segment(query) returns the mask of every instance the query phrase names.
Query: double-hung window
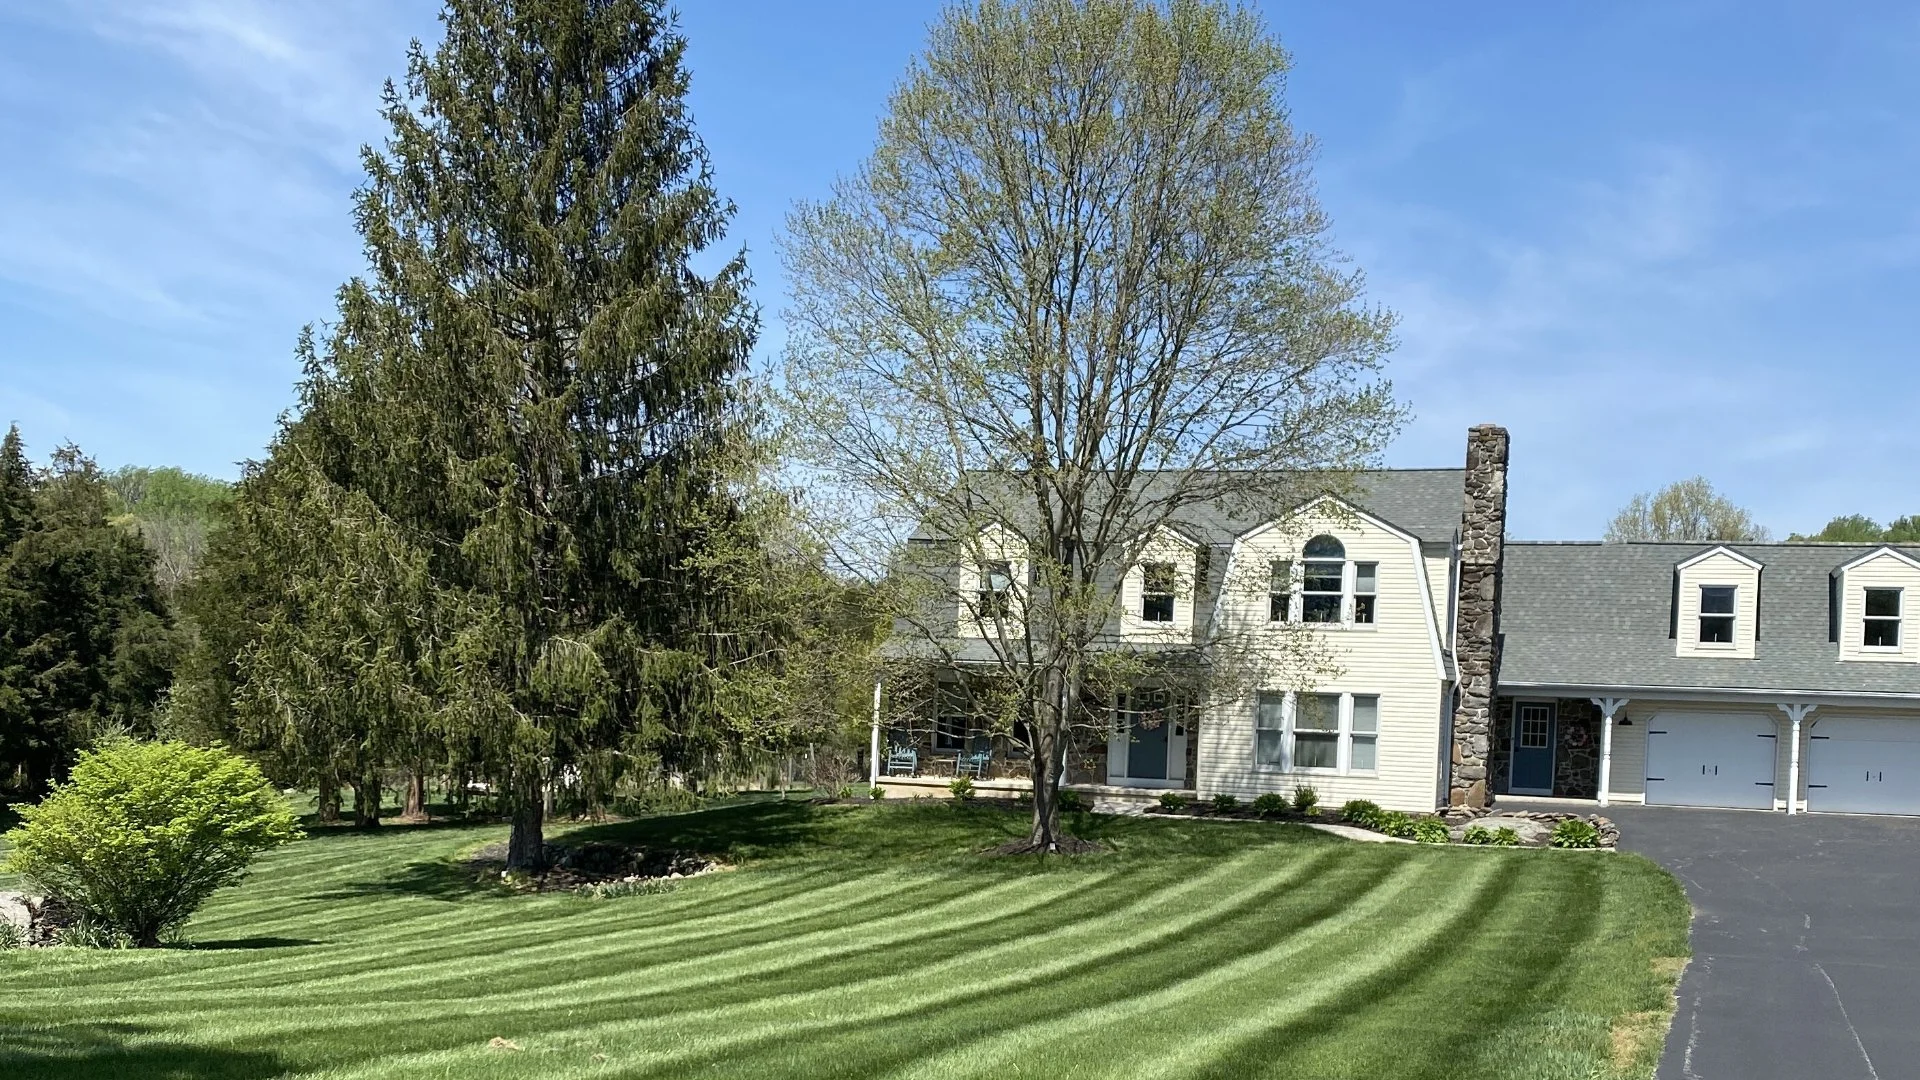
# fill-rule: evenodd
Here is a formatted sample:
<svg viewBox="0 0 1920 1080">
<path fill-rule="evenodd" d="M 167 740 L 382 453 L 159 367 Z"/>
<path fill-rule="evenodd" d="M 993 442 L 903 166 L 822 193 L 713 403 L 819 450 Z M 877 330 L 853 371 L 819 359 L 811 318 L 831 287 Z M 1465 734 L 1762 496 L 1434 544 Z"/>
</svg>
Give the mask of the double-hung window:
<svg viewBox="0 0 1920 1080">
<path fill-rule="evenodd" d="M 1257 696 L 1255 722 L 1255 761 L 1258 766 L 1282 768 L 1286 765 L 1285 746 L 1286 734 L 1285 713 L 1286 693 L 1278 691 L 1261 691 Z"/>
<path fill-rule="evenodd" d="M 992 560 L 984 564 L 978 596 L 978 614 L 981 619 L 1004 619 L 1010 614 L 1013 582 L 1013 572 L 1011 562 L 1004 560 Z"/>
<path fill-rule="evenodd" d="M 1339 769 L 1339 746 L 1341 739 L 1340 709 L 1341 699 L 1339 694 L 1304 693 L 1298 695 L 1293 733 L 1291 767 L 1295 769 L 1334 770 Z"/>
<path fill-rule="evenodd" d="M 1289 560 L 1276 560 L 1271 565 L 1269 619 L 1273 622 L 1288 622 L 1291 618 L 1291 608 L 1293 589 L 1293 563 Z"/>
<path fill-rule="evenodd" d="M 1701 585 L 1700 593 L 1699 642 L 1732 644 L 1734 640 L 1736 587 L 1725 585 Z"/>
<path fill-rule="evenodd" d="M 1902 611 L 1902 590 L 1897 588 L 1866 588 L 1864 597 L 1863 646 L 1868 648 L 1897 649 L 1900 644 L 1900 627 Z"/>
<path fill-rule="evenodd" d="M 1147 622 L 1174 622 L 1174 603 L 1177 578 L 1176 569 L 1172 563 L 1154 562 L 1142 564 L 1142 582 L 1141 619 Z"/>
<path fill-rule="evenodd" d="M 1372 624 L 1375 620 L 1375 605 L 1377 597 L 1377 578 L 1378 564 L 1374 562 L 1356 562 L 1355 567 L 1355 576 L 1353 618 L 1354 624 Z"/>
<path fill-rule="evenodd" d="M 1377 769 L 1377 743 L 1379 735 L 1379 695 L 1262 691 L 1257 696 L 1255 712 L 1255 764 L 1259 767 L 1313 772 L 1370 773 Z"/>
</svg>

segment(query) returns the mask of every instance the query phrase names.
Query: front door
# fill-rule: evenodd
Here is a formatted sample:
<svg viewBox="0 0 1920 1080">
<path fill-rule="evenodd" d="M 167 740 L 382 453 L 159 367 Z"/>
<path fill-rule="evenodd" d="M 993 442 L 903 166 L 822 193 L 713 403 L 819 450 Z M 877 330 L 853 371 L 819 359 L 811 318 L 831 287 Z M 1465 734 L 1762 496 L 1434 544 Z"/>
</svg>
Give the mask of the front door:
<svg viewBox="0 0 1920 1080">
<path fill-rule="evenodd" d="M 1188 733 L 1183 711 L 1171 705 L 1166 691 L 1140 691 L 1130 695 L 1121 695 L 1116 702 L 1115 721 L 1108 751 L 1108 783 L 1113 785 L 1176 788 L 1184 784 Z"/>
<path fill-rule="evenodd" d="M 1508 791 L 1515 794 L 1551 795 L 1554 775 L 1554 756 L 1555 712 L 1552 704 L 1520 702 L 1516 706 L 1513 720 L 1511 766 Z"/>
</svg>

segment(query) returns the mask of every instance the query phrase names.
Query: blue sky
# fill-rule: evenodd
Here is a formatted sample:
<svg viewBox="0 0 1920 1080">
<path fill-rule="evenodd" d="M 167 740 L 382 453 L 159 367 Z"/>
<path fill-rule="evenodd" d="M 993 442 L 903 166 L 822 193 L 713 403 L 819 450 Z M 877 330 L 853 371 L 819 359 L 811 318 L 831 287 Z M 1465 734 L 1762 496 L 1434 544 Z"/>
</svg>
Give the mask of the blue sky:
<svg viewBox="0 0 1920 1080">
<path fill-rule="evenodd" d="M 1703 473 L 1781 535 L 1855 510 L 1885 518 L 1920 510 L 1913 432 L 1920 378 L 1914 359 L 1920 268 L 1920 11 L 1910 5 L 1683 2 L 1581 4 L 1267 3 L 1264 14 L 1296 58 L 1288 95 L 1298 124 L 1321 144 L 1317 179 L 1339 243 L 1369 275 L 1371 295 L 1404 318 L 1390 374 L 1417 416 L 1387 455 L 1393 466 L 1457 464 L 1469 423 L 1499 421 L 1513 431 L 1512 530 L 1524 537 L 1591 538 L 1633 492 Z M 433 37 L 437 5 L 423 0 L 0 0 L 0 421 L 18 421 L 37 455 L 70 438 L 107 464 L 174 464 L 227 477 L 264 446 L 298 376 L 291 349 L 300 326 L 329 317 L 334 289 L 362 263 L 347 212 L 361 144 L 380 137 L 376 95 L 412 36 Z M 741 207 L 731 242 L 746 246 L 768 321 L 761 354 L 777 351 L 783 288 L 772 240 L 792 199 L 817 196 L 865 154 L 886 95 L 939 6 L 930 0 L 731 0 L 681 5 L 695 80 L 694 106 L 723 191 Z"/>
</svg>

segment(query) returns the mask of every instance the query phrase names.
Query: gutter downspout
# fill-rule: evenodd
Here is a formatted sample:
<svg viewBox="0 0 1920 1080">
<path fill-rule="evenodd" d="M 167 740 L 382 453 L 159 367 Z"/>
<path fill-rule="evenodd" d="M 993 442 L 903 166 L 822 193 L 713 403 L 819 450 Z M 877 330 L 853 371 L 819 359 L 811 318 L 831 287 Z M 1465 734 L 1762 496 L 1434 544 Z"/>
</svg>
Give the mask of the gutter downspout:
<svg viewBox="0 0 1920 1080">
<path fill-rule="evenodd" d="M 1597 797 L 1598 806 L 1605 807 L 1609 805 L 1613 733 L 1616 713 L 1629 702 L 1624 698 L 1591 698 L 1592 702 L 1601 710 L 1603 717 L 1602 744 Z"/>
<path fill-rule="evenodd" d="M 878 787 L 880 775 L 879 755 L 880 751 L 880 726 L 882 694 L 884 675 L 875 677 L 870 740 L 870 787 Z"/>
</svg>

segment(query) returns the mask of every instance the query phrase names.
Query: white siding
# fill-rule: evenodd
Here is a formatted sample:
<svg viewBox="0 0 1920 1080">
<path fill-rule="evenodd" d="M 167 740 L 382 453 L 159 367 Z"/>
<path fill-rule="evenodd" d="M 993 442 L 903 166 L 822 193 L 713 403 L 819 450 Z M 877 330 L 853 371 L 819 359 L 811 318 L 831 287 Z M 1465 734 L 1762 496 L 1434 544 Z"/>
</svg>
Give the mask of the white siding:
<svg viewBox="0 0 1920 1080">
<path fill-rule="evenodd" d="M 1378 562 L 1377 622 L 1370 626 L 1329 626 L 1313 631 L 1329 648 L 1340 672 L 1310 679 L 1285 674 L 1284 649 L 1274 645 L 1274 669 L 1266 689 L 1380 695 L 1377 768 L 1372 775 L 1283 772 L 1254 766 L 1256 691 L 1211 704 L 1201 725 L 1196 786 L 1203 796 L 1226 792 L 1246 799 L 1268 791 L 1285 792 L 1311 785 L 1328 806 L 1358 797 L 1403 810 L 1432 810 L 1439 785 L 1442 675 L 1435 662 L 1430 617 L 1434 594 L 1429 581 L 1423 589 L 1421 555 L 1405 538 L 1370 523 L 1308 510 L 1285 525 L 1245 540 L 1233 554 L 1235 580 L 1254 581 L 1275 558 L 1302 561 L 1301 549 L 1308 538 L 1325 533 L 1342 541 L 1348 561 Z M 1223 599 L 1223 620 L 1256 643 L 1263 632 L 1279 643 L 1288 631 L 1270 625 L 1264 587 L 1232 590 Z"/>
<path fill-rule="evenodd" d="M 1729 657 L 1751 660 L 1755 656 L 1760 570 L 1726 551 L 1716 551 L 1681 568 L 1675 641 L 1676 655 L 1683 657 Z M 1736 588 L 1734 641 L 1726 644 L 1699 641 L 1700 587 L 1711 585 L 1732 586 Z"/>
<path fill-rule="evenodd" d="M 1452 592 L 1452 560 L 1450 556 L 1429 556 L 1424 558 L 1431 603 L 1443 648 L 1452 649 L 1454 611 Z"/>
<path fill-rule="evenodd" d="M 1920 642 L 1916 642 L 1916 616 L 1920 616 L 1920 570 L 1891 552 L 1883 552 L 1847 569 L 1843 574 L 1841 610 L 1839 624 L 1839 654 L 1842 660 L 1912 662 L 1920 659 Z M 1899 648 L 1895 650 L 1869 649 L 1863 646 L 1865 590 L 1869 587 L 1903 589 Z"/>
</svg>

